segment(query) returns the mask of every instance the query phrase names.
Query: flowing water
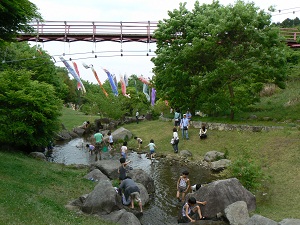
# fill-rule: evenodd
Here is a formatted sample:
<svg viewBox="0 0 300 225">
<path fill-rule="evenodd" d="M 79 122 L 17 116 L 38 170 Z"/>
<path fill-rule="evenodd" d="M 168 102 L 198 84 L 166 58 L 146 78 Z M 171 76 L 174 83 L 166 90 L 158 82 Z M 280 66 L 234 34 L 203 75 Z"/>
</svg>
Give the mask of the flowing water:
<svg viewBox="0 0 300 225">
<path fill-rule="evenodd" d="M 153 178 L 156 190 L 148 205 L 144 207 L 144 214 L 141 219 L 141 223 L 144 225 L 154 225 L 176 224 L 179 210 L 183 205 L 176 200 L 176 187 L 177 181 L 182 171 L 187 170 L 189 171 L 189 177 L 192 185 L 198 183 L 210 183 L 214 178 L 210 173 L 210 171 L 200 166 L 182 166 L 178 164 L 170 164 L 163 160 L 158 160 L 154 163 L 151 164 L 150 160 L 146 158 L 146 154 L 138 154 L 134 152 L 128 154 L 128 159 L 132 161 L 130 165 L 133 169 L 137 168 L 142 169 Z M 86 144 L 84 138 L 77 138 L 67 142 L 58 144 L 54 147 L 53 152 L 49 160 L 58 163 L 62 163 L 67 165 L 74 164 L 78 164 L 89 165 L 95 161 L 94 157 L 89 154 L 85 147 Z"/>
</svg>

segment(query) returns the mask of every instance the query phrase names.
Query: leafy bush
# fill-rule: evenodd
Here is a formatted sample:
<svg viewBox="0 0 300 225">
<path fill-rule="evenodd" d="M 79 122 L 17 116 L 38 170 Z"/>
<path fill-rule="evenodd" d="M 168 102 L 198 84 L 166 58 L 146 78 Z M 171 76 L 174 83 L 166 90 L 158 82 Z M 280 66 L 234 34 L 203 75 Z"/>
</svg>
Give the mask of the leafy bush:
<svg viewBox="0 0 300 225">
<path fill-rule="evenodd" d="M 258 190 L 262 187 L 262 182 L 267 178 L 264 174 L 260 166 L 252 159 L 246 155 L 244 155 L 239 158 L 233 162 L 229 168 L 229 172 L 232 177 L 236 177 L 242 184 L 246 189 L 252 192 L 256 192 Z"/>
</svg>

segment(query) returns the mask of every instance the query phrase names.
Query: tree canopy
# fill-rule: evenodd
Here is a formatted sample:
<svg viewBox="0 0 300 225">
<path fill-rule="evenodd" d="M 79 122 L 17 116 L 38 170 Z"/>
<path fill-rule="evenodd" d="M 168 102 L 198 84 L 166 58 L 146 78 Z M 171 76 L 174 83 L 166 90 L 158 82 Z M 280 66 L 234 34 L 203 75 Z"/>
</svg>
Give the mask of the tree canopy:
<svg viewBox="0 0 300 225">
<path fill-rule="evenodd" d="M 38 13 L 36 5 L 27 0 L 1 0 L 0 3 L 0 41 L 13 41 L 19 32 L 28 32 L 33 30 L 28 24 L 31 21 L 35 19 L 41 19 L 41 15 Z"/>
<path fill-rule="evenodd" d="M 271 25 L 271 15 L 258 8 L 252 3 L 245 3 L 239 0 L 233 5 L 223 6 L 217 0 L 209 4 L 200 5 L 197 0 L 192 11 L 186 10 L 186 4 L 180 4 L 179 8 L 169 12 L 169 18 L 159 22 L 158 27 L 154 35 L 157 40 L 157 57 L 152 59 L 155 66 L 154 71 L 155 75 L 154 80 L 158 95 L 164 99 L 169 101 L 172 107 L 192 110 L 199 109 L 210 115 L 224 114 L 230 114 L 233 120 L 234 113 L 259 100 L 259 93 L 265 83 L 275 83 L 280 87 L 284 87 L 287 48 L 277 28 Z"/>
</svg>

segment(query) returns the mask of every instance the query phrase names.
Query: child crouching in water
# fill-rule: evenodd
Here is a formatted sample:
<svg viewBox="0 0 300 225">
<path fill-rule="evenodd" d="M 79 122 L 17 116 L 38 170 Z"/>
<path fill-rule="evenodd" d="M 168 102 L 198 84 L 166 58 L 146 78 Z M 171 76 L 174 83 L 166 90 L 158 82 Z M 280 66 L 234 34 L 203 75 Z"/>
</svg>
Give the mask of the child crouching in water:
<svg viewBox="0 0 300 225">
<path fill-rule="evenodd" d="M 196 222 L 196 219 L 194 219 L 194 215 L 198 216 L 200 220 L 204 218 L 202 215 L 201 210 L 199 205 L 196 204 L 206 205 L 207 202 L 205 201 L 203 202 L 199 201 L 195 201 L 197 200 L 193 197 L 190 197 L 186 203 L 184 205 L 182 209 L 182 216 L 180 220 L 178 220 L 179 223 L 183 223 Z"/>
</svg>

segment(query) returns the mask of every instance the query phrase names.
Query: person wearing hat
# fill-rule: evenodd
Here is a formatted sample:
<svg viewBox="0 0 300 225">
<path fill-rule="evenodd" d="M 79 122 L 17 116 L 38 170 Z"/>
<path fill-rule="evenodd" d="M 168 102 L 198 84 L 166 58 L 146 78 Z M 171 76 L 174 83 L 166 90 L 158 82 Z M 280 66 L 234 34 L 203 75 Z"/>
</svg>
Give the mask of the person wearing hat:
<svg viewBox="0 0 300 225">
<path fill-rule="evenodd" d="M 186 115 L 187 114 L 184 114 L 182 119 L 181 120 L 180 126 L 182 131 L 182 135 L 183 139 L 184 137 L 188 140 L 189 139 L 188 132 L 189 125 L 189 121 Z"/>
</svg>

